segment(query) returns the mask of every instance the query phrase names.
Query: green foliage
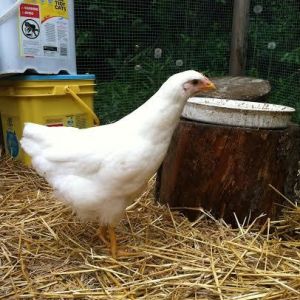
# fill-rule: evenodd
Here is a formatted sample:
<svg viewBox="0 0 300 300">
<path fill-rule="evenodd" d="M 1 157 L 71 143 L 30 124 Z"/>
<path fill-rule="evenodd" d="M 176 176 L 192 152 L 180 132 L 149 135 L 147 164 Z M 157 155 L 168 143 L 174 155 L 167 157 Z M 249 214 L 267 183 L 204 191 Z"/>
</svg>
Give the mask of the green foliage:
<svg viewBox="0 0 300 300">
<path fill-rule="evenodd" d="M 165 54 L 163 58 L 157 59 L 154 58 L 154 49 L 146 48 L 132 57 L 131 56 L 126 58 L 125 63 L 121 64 L 118 60 L 113 59 L 109 61 L 112 68 L 114 69 L 115 77 L 113 81 L 101 82 L 98 85 L 96 112 L 101 116 L 105 123 L 109 123 L 119 119 L 129 113 L 154 94 L 160 86 L 162 82 L 166 80 L 170 73 L 170 70 L 173 70 L 172 74 L 181 69 L 175 65 L 170 55 Z"/>
<path fill-rule="evenodd" d="M 209 0 L 196 1 L 188 0 L 183 1 L 159 0 L 137 2 L 116 0 L 110 1 L 93 0 L 89 1 L 77 0 L 75 4 L 77 29 L 77 58 L 79 72 L 87 72 L 96 74 L 98 82 L 98 92 L 96 100 L 96 110 L 105 124 L 118 119 L 140 105 L 152 95 L 160 86 L 165 79 L 174 73 L 188 69 L 200 70 L 211 76 L 225 74 L 228 68 L 231 21 L 231 1 L 217 0 L 213 1 Z M 158 47 L 161 51 L 160 57 L 155 56 L 155 51 Z M 220 19 L 212 17 L 220 15 Z"/>
<path fill-rule="evenodd" d="M 300 3 L 294 0 L 279 1 L 267 0 L 256 0 L 251 2 L 251 10 L 256 5 L 261 5 L 263 9 L 261 13 L 255 14 L 252 10 L 251 13 L 248 44 L 248 69 L 247 74 L 255 77 L 266 78 L 271 82 L 272 87 L 272 91 L 269 98 L 269 102 L 291 106 L 298 109 L 294 116 L 294 121 L 300 123 L 300 101 L 299 97 L 300 93 L 299 71 L 300 57 L 300 49 L 299 45 L 300 35 L 299 17 Z"/>
<path fill-rule="evenodd" d="M 96 110 L 105 123 L 115 121 L 139 106 L 153 94 L 167 77 L 174 73 L 188 69 L 200 70 L 210 76 L 226 75 L 228 71 L 230 47 L 233 0 L 203 0 L 199 1 L 189 0 L 161 0 L 137 1 L 114 0 L 110 1 L 94 0 L 77 0 L 75 4 L 77 29 L 77 60 L 80 74 L 87 72 L 96 74 L 98 82 L 98 92 L 96 100 Z M 252 0 L 251 7 L 248 48 L 248 58 L 247 75 L 271 80 L 273 92 L 269 101 L 299 107 L 299 77 L 300 51 L 299 42 L 300 38 L 299 17 L 300 4 L 295 0 L 278 1 L 272 0 Z M 261 5 L 263 9 L 260 13 L 254 14 L 253 9 L 255 5 Z M 157 48 L 162 52 L 159 58 L 155 53 Z"/>
<path fill-rule="evenodd" d="M 297 48 L 292 50 L 293 51 L 287 52 L 285 53 L 280 60 L 281 62 L 285 62 L 289 64 L 291 64 L 300 65 L 300 47 Z"/>
</svg>

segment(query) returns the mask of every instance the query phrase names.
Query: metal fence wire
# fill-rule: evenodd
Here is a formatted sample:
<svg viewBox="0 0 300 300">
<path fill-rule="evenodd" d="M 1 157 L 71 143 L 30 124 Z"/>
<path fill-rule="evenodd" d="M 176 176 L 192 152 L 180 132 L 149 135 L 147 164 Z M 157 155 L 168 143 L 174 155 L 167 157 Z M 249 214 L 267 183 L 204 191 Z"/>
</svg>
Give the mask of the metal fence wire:
<svg viewBox="0 0 300 300">
<path fill-rule="evenodd" d="M 296 0 L 275 1 L 267 0 L 252 0 L 251 3 L 248 41 L 247 74 L 256 77 L 270 80 L 272 89 L 268 102 L 286 105 L 296 108 L 293 120 L 300 124 L 300 1 Z"/>
<path fill-rule="evenodd" d="M 79 73 L 91 73 L 97 76 L 97 95 L 95 101 L 95 111 L 101 118 L 102 124 L 112 122 L 127 114 L 146 101 L 171 74 L 188 69 L 200 70 L 209 76 L 228 75 L 233 7 L 233 0 L 155 0 L 149 1 L 95 0 L 89 1 L 75 0 L 77 64 Z M 300 123 L 299 75 L 300 53 L 299 36 L 300 32 L 299 19 L 300 5 L 297 0 L 276 1 L 266 0 L 252 0 L 251 4 L 248 43 L 247 75 L 270 80 L 273 87 L 269 102 L 286 104 L 297 108 L 294 119 Z"/>
</svg>

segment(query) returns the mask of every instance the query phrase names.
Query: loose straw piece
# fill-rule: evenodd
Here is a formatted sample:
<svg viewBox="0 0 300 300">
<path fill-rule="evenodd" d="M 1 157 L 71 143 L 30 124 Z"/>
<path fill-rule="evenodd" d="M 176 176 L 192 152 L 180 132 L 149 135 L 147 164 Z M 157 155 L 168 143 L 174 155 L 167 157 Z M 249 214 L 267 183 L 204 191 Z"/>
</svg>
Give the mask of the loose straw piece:
<svg viewBox="0 0 300 300">
<path fill-rule="evenodd" d="M 248 225 L 248 220 L 239 224 L 239 229 L 233 229 L 223 221 L 217 220 L 208 212 L 199 209 L 199 218 L 192 223 L 172 208 L 167 207 L 154 201 L 155 177 L 150 181 L 147 189 L 141 197 L 127 209 L 124 218 L 116 229 L 119 248 L 133 254 L 113 260 L 107 247 L 99 241 L 95 234 L 99 224 L 93 223 L 83 223 L 66 207 L 54 197 L 48 184 L 33 171 L 10 159 L 4 158 L 0 163 L 0 299 L 159 299 L 189 300 L 196 299 L 210 300 L 215 299 L 250 300 L 255 299 L 274 300 L 287 299 L 294 300 L 299 299 L 300 281 L 300 259 L 299 252 L 300 210 L 298 206 L 287 201 L 287 206 L 279 220 L 268 220 L 261 228 L 256 220 Z"/>
</svg>

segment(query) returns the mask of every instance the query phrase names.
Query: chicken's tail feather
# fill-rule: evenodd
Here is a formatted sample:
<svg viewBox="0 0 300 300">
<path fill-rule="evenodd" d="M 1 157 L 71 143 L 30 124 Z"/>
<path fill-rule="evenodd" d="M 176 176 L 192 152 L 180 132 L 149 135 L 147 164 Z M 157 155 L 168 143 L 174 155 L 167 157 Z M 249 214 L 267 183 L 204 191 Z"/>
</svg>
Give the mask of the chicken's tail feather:
<svg viewBox="0 0 300 300">
<path fill-rule="evenodd" d="M 23 131 L 23 137 L 25 138 L 29 138 L 37 140 L 42 140 L 45 133 L 49 128 L 46 126 L 33 123 L 25 123 L 25 125 Z"/>
<path fill-rule="evenodd" d="M 31 156 L 33 156 L 39 152 L 43 144 L 44 137 L 46 136 L 46 130 L 49 129 L 45 126 L 32 123 L 25 123 L 24 129 L 23 132 L 23 136 L 21 140 L 20 139 L 20 143 L 25 152 Z"/>
<path fill-rule="evenodd" d="M 26 153 L 33 157 L 36 155 L 42 155 L 50 147 L 54 145 L 58 145 L 65 140 L 68 136 L 73 134 L 73 133 L 78 131 L 79 129 L 71 127 L 48 127 L 44 125 L 41 125 L 33 123 L 25 123 L 23 132 L 23 136 L 20 142 L 22 147 Z"/>
</svg>

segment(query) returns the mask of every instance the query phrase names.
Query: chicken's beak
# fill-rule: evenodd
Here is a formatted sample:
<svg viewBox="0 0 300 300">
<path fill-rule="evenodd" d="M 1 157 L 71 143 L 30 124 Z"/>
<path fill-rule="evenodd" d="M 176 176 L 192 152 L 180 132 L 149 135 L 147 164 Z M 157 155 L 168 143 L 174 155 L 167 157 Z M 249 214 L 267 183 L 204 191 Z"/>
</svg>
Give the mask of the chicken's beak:
<svg viewBox="0 0 300 300">
<path fill-rule="evenodd" d="M 200 88 L 199 92 L 205 92 L 209 91 L 216 90 L 216 87 L 214 83 L 212 82 L 207 78 L 206 77 L 203 81 L 202 79 L 199 87 L 199 90 Z"/>
<path fill-rule="evenodd" d="M 194 96 L 196 96 L 204 92 L 211 91 L 216 89 L 216 87 L 212 81 L 211 81 L 206 77 L 205 77 L 198 80 L 190 81 L 184 84 L 184 86 L 183 86 L 185 90 L 189 90 L 190 94 Z"/>
</svg>

